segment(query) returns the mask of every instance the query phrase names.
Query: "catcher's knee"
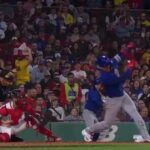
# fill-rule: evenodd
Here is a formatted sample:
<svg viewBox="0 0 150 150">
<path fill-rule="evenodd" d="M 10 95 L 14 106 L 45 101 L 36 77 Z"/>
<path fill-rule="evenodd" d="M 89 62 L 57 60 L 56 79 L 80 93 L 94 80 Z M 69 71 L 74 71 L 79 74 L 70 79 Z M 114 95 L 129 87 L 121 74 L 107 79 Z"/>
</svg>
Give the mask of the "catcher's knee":
<svg viewBox="0 0 150 150">
<path fill-rule="evenodd" d="M 9 142 L 10 140 L 10 138 L 8 134 L 6 133 L 0 133 L 0 142 Z"/>
</svg>

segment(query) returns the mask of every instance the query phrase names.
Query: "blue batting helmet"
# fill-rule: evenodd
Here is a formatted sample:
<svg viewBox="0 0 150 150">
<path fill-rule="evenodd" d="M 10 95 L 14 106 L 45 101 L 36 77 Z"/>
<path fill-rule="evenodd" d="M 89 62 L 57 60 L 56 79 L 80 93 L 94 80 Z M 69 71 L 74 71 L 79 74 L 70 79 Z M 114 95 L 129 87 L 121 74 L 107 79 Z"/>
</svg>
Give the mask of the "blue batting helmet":
<svg viewBox="0 0 150 150">
<path fill-rule="evenodd" d="M 95 79 L 93 82 L 94 86 L 95 85 L 102 83 L 100 76 L 99 78 Z"/>
<path fill-rule="evenodd" d="M 97 65 L 100 67 L 105 67 L 110 65 L 111 63 L 111 61 L 107 56 L 103 55 L 101 57 L 100 55 L 97 59 Z"/>
</svg>

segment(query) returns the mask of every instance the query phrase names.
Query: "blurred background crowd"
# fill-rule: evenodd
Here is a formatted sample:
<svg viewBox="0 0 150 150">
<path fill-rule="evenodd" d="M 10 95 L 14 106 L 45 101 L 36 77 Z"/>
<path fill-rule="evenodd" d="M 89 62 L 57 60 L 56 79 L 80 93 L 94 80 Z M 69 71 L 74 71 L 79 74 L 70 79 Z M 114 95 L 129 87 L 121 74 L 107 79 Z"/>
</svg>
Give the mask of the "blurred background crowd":
<svg viewBox="0 0 150 150">
<path fill-rule="evenodd" d="M 82 120 L 82 111 L 87 91 L 92 87 L 93 81 L 100 73 L 95 66 L 96 57 L 103 54 L 112 58 L 115 54 L 119 53 L 123 55 L 127 64 L 134 67 L 131 78 L 124 83 L 124 88 L 132 98 L 136 105 L 141 115 L 145 121 L 150 121 L 150 11 L 149 13 L 150 4 L 150 0 L 28 0 L 24 1 L 10 0 L 0 0 L 0 103 L 1 105 L 11 99 L 12 93 L 19 98 L 24 98 L 24 96 L 28 96 L 36 101 L 35 109 L 43 115 L 44 120 L 42 120 L 45 124 L 49 121 Z M 121 111 L 116 119 L 118 121 L 133 121 L 125 113 Z M 14 91 L 9 95 L 10 91 Z"/>
</svg>

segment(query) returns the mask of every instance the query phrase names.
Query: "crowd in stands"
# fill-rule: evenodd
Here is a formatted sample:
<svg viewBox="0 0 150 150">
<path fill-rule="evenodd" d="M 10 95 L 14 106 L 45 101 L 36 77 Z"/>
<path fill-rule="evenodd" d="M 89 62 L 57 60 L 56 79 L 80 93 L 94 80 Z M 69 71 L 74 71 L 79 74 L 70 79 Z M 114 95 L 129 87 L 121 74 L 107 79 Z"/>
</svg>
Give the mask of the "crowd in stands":
<svg viewBox="0 0 150 150">
<path fill-rule="evenodd" d="M 15 0 L 11 2 L 7 1 L 1 1 L 0 22 L 0 89 L 0 97 L 1 105 L 8 100 L 7 93 L 15 89 L 19 89 L 19 99 L 26 95 L 36 101 L 35 109 L 43 114 L 45 119 L 40 121 L 45 124 L 49 121 L 65 121 L 74 120 L 72 121 L 82 120 L 82 110 L 88 89 L 92 87 L 93 80 L 100 75 L 99 70 L 96 70 L 96 58 L 100 55 L 107 55 L 112 58 L 115 54 L 119 53 L 123 56 L 124 60 L 120 68 L 121 71 L 125 63 L 134 67 L 131 79 L 127 80 L 124 85 L 125 91 L 131 96 L 137 107 L 141 115 L 145 121 L 150 121 L 150 17 L 148 11 L 141 10 L 150 6 L 148 0 L 105 0 L 35 0 L 19 1 Z M 119 121 L 133 121 L 125 113 L 121 111 L 116 119 Z M 135 8 L 139 10 L 134 11 Z"/>
</svg>

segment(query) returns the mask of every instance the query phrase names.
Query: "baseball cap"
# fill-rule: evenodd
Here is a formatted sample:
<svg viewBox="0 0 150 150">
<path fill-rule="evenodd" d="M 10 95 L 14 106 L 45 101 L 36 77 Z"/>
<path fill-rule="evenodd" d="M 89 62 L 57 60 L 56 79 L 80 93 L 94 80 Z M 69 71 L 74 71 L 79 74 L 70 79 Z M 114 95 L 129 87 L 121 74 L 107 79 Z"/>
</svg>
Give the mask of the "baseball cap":
<svg viewBox="0 0 150 150">
<path fill-rule="evenodd" d="M 47 59 L 46 61 L 48 64 L 48 62 L 52 63 L 54 61 L 51 59 Z"/>
<path fill-rule="evenodd" d="M 129 49 L 136 47 L 135 46 L 134 42 L 129 42 L 127 46 Z"/>
<path fill-rule="evenodd" d="M 55 58 L 61 58 L 61 54 L 60 53 L 56 53 L 55 56 Z"/>
<path fill-rule="evenodd" d="M 12 40 L 17 40 L 18 38 L 14 36 L 13 35 Z"/>
</svg>

